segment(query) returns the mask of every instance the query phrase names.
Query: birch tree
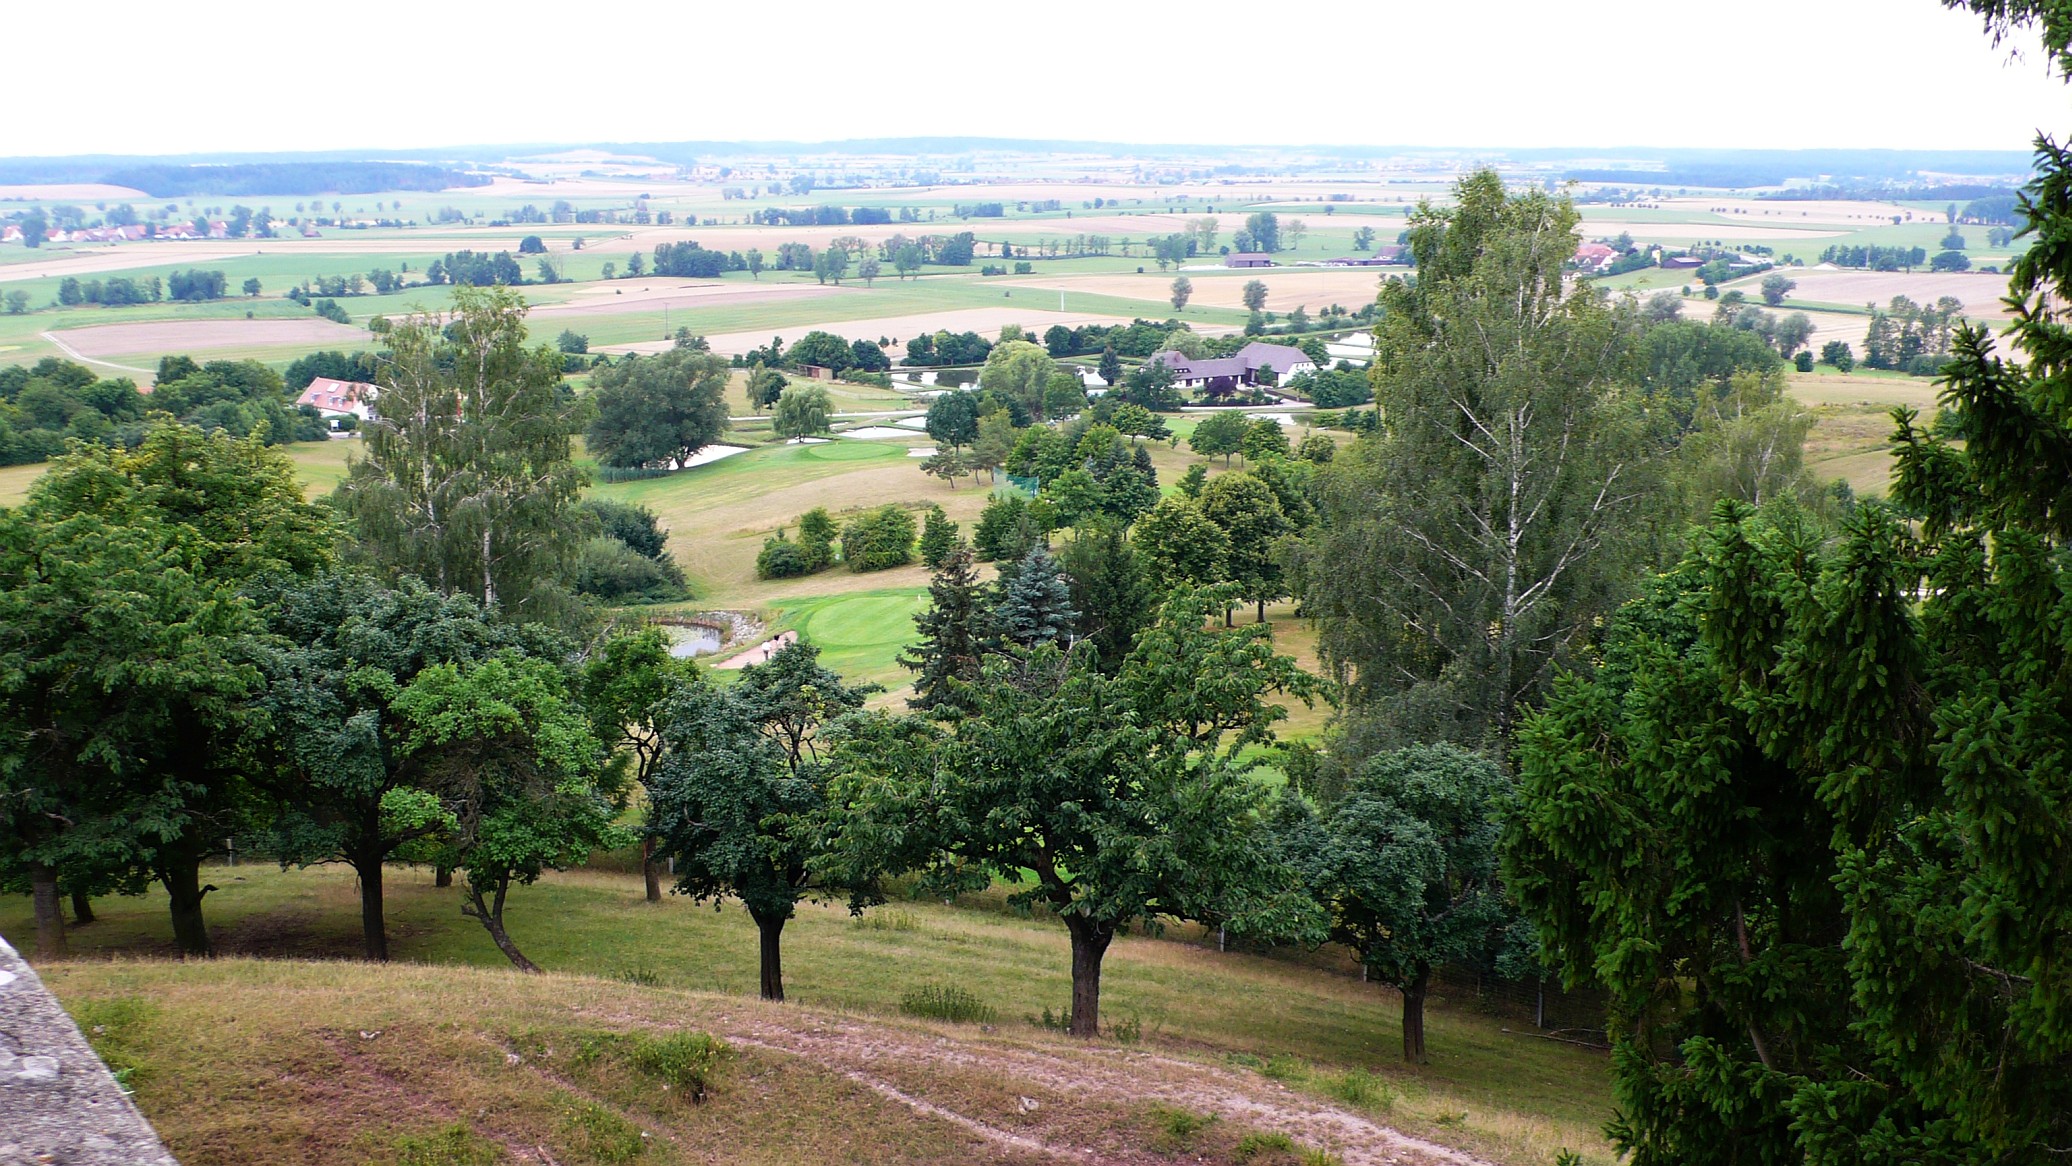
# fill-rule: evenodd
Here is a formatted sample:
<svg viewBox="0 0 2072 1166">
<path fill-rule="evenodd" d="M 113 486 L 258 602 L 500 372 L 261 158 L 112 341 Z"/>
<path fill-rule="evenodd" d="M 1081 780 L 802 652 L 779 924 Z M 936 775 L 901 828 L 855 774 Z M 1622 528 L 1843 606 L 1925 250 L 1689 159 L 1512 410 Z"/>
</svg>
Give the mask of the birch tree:
<svg viewBox="0 0 2072 1166">
<path fill-rule="evenodd" d="M 1624 373 L 1630 331 L 1596 292 L 1563 286 L 1563 267 L 1577 244 L 1577 214 L 1568 203 L 1537 192 L 1509 196 L 1494 172 L 1462 179 L 1454 207 L 1421 206 L 1411 219 L 1418 278 L 1384 284 L 1372 377 L 1381 426 L 1321 471 L 1322 518 L 1308 551 L 1330 569 L 1309 572 L 1309 604 L 1323 622 L 1323 651 L 1347 684 L 1353 730 L 1370 730 L 1359 752 L 1413 740 L 1506 742 L 1517 707 L 1533 701 L 1619 599 L 1630 576 L 1633 518 L 1648 502 L 1654 476 Z"/>
<path fill-rule="evenodd" d="M 365 457 L 354 461 L 340 495 L 366 559 L 395 573 L 417 575 L 441 591 L 467 593 L 491 610 L 522 618 L 551 618 L 567 595 L 561 584 L 582 529 L 573 512 L 583 476 L 572 460 L 573 408 L 559 395 L 561 356 L 549 346 L 525 347 L 524 300 L 507 288 L 457 288 L 452 316 L 419 315 L 391 330 L 389 358 L 379 373 L 378 416 L 365 428 Z"/>
</svg>

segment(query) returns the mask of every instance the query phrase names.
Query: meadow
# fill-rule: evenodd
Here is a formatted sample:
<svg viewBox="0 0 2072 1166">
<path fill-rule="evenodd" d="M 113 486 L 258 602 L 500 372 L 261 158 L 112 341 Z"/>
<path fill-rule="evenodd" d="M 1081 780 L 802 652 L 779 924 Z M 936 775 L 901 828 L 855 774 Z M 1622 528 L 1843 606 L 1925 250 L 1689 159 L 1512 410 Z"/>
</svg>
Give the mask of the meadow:
<svg viewBox="0 0 2072 1166">
<path fill-rule="evenodd" d="M 517 974 L 426 870 L 394 870 L 386 882 L 393 965 L 357 964 L 356 884 L 344 869 L 289 870 L 254 864 L 208 869 L 210 917 L 223 957 L 189 964 L 150 959 L 167 951 L 161 895 L 97 901 L 98 921 L 73 933 L 74 959 L 39 969 L 188 1166 L 261 1160 L 282 1145 L 309 1163 L 394 1162 L 399 1138 L 428 1138 L 459 1123 L 574 1163 L 619 1161 L 598 1145 L 622 1123 L 652 1132 L 644 1161 L 971 1161 L 973 1121 L 1051 1146 L 1093 1148 L 1105 1162 L 1243 1161 L 1219 1135 L 1198 1145 L 1169 1142 L 1160 1107 L 1181 1106 L 1231 1132 L 1282 1130 L 1344 1162 L 1444 1161 L 1383 1140 L 1366 1122 L 1505 1162 L 1547 1162 L 1568 1148 L 1595 1164 L 1613 1161 L 1598 1129 L 1609 1110 L 1603 1053 L 1532 1036 L 1457 990 L 1429 1015 L 1430 1065 L 1402 1067 L 1395 994 L 1359 980 L 1339 951 L 1218 952 L 1213 935 L 1191 926 L 1118 938 L 1105 963 L 1103 1012 L 1122 1033 L 1084 1046 L 1034 1023 L 1069 999 L 1068 942 L 1057 921 L 1008 909 L 999 890 L 944 903 L 903 893 L 856 918 L 839 906 L 805 906 L 784 932 L 788 1004 L 756 1001 L 756 930 L 739 908 L 641 900 L 638 876 L 598 870 L 551 876 L 511 900 L 513 936 L 550 974 Z M 738 1049 L 705 1106 L 684 1106 L 635 1074 L 576 1055 L 615 1038 L 688 1032 L 713 1032 Z M 911 1019 L 901 1005 L 920 986 L 955 986 L 984 1008 L 983 1025 Z M 0 899 L 0 933 L 24 933 L 26 902 Z M 986 1161 L 1019 1161 L 1008 1148 L 980 1143 Z M 594 1104 L 617 1120 L 571 1121 Z"/>
</svg>

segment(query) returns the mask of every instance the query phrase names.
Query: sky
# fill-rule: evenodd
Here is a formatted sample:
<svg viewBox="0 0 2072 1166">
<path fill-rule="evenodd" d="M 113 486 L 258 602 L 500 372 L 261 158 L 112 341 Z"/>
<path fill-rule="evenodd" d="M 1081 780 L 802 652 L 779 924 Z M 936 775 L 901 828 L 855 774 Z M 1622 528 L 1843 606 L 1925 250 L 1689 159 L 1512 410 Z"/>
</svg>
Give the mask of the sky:
<svg viewBox="0 0 2072 1166">
<path fill-rule="evenodd" d="M 857 137 L 957 135 L 1157 142 L 1407 145 L 1476 148 L 1640 145 L 1733 148 L 1841 147 L 2026 149 L 2037 130 L 2072 127 L 2072 88 L 2050 76 L 2033 34 L 1995 49 L 1975 17 L 1921 0 L 1345 0 L 1293 5 L 1087 0 L 999 3 L 988 0 L 709 0 L 641 5 L 357 1 L 346 5 L 236 2 L 209 6 L 205 20 L 121 0 L 96 7 L 95 34 L 7 51 L 10 93 L 65 95 L 41 108 L 16 103 L 0 124 L 0 155 L 416 148 L 463 144 L 770 139 L 815 141 Z"/>
</svg>

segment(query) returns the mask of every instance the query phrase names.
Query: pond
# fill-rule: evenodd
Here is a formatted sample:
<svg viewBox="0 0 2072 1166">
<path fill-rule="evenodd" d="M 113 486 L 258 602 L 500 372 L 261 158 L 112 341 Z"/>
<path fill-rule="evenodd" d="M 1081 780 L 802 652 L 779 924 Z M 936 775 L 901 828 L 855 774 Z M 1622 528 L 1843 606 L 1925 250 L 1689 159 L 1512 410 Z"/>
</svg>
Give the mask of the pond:
<svg viewBox="0 0 2072 1166">
<path fill-rule="evenodd" d="M 670 655 L 677 658 L 688 658 L 715 652 L 722 646 L 723 638 L 721 630 L 715 627 L 699 624 L 667 624 L 662 627 L 671 640 Z"/>
</svg>

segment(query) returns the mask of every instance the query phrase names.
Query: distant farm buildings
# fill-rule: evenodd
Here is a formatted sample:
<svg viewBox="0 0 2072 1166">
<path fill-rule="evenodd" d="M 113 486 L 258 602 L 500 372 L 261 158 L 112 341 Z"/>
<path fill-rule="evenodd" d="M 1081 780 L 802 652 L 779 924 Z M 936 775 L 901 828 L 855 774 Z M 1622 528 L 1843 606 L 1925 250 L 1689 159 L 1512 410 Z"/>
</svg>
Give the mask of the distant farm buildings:
<svg viewBox="0 0 2072 1166">
<path fill-rule="evenodd" d="M 1405 264 L 1409 262 L 1406 247 L 1392 244 L 1380 247 L 1371 253 L 1352 256 L 1344 256 L 1324 261 L 1327 266 L 1342 267 L 1367 267 Z"/>
<path fill-rule="evenodd" d="M 1267 268 L 1275 265 L 1271 254 L 1256 252 L 1234 252 L 1224 257 L 1224 265 L 1229 268 Z"/>
<path fill-rule="evenodd" d="M 318 377 L 313 379 L 297 399 L 297 404 L 310 406 L 332 421 L 335 429 L 339 418 L 350 416 L 360 423 L 370 420 L 375 414 L 373 403 L 378 394 L 378 385 L 361 382 L 349 382 L 327 377 Z"/>
<path fill-rule="evenodd" d="M 1620 256 L 1620 252 L 1611 246 L 1600 243 L 1585 243 L 1578 246 L 1573 258 L 1573 265 L 1580 271 L 1586 274 L 1594 274 L 1608 270 Z"/>
<path fill-rule="evenodd" d="M 1240 386 L 1252 386 L 1260 383 L 1260 370 L 1270 370 L 1277 385 L 1298 374 L 1315 371 L 1316 366 L 1306 353 L 1294 347 L 1253 342 L 1230 357 L 1193 359 L 1171 351 L 1157 353 L 1151 359 L 1171 371 L 1177 386 L 1215 396 L 1234 391 Z"/>
</svg>

